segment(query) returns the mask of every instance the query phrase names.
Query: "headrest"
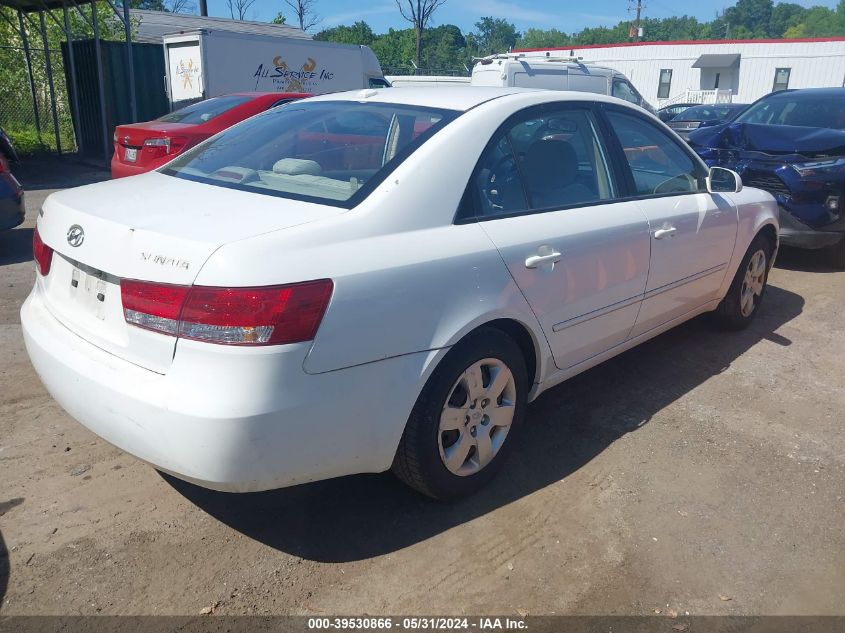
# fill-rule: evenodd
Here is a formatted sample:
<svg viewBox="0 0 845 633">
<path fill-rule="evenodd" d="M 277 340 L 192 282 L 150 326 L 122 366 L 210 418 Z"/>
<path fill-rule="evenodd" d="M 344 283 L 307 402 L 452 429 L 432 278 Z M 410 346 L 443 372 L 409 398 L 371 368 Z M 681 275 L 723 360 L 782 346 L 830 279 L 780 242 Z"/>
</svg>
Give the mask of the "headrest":
<svg viewBox="0 0 845 633">
<path fill-rule="evenodd" d="M 276 162 L 273 166 L 273 173 L 289 175 L 319 175 L 322 170 L 319 164 L 313 160 L 285 158 Z"/>
</svg>

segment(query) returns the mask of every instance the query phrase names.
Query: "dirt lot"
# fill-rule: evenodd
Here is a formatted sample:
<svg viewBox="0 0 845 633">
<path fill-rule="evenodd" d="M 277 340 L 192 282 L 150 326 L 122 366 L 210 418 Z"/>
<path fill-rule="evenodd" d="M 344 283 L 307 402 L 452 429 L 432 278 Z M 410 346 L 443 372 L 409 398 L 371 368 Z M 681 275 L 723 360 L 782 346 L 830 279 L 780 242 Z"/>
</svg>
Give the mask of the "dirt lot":
<svg viewBox="0 0 845 633">
<path fill-rule="evenodd" d="M 479 496 L 453 506 L 428 502 L 385 475 L 359 476 L 246 497 L 213 493 L 164 477 L 95 437 L 64 413 L 46 393 L 30 365 L 21 339 L 18 310 L 32 284 L 31 230 L 38 207 L 51 188 L 100 176 L 79 169 L 52 179 L 34 171 L 20 174 L 28 187 L 28 222 L 0 238 L 0 614 L 195 614 L 215 603 L 217 613 L 371 614 L 390 613 L 650 614 L 656 609 L 703 614 L 845 614 L 845 454 L 842 315 L 845 302 L 845 273 L 828 271 L 806 254 L 784 253 L 772 275 L 765 305 L 753 328 L 737 335 L 713 331 L 703 319 L 688 324 L 552 390 L 530 407 L 527 432 L 500 480 Z"/>
</svg>

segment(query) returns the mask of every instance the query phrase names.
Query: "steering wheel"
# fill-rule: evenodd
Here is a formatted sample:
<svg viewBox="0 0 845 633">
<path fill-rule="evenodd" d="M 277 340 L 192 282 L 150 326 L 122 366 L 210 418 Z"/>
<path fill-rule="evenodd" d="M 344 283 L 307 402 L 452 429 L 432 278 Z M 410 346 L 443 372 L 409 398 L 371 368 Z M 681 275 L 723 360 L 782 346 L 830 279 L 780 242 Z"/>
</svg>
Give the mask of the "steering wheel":
<svg viewBox="0 0 845 633">
<path fill-rule="evenodd" d="M 490 169 L 483 188 L 484 195 L 491 206 L 496 209 L 503 209 L 500 190 L 503 185 L 512 181 L 516 172 L 515 165 L 515 159 L 512 154 L 508 154 L 496 160 L 496 161 Z M 505 166 L 510 163 L 509 167 L 505 169 Z"/>
</svg>

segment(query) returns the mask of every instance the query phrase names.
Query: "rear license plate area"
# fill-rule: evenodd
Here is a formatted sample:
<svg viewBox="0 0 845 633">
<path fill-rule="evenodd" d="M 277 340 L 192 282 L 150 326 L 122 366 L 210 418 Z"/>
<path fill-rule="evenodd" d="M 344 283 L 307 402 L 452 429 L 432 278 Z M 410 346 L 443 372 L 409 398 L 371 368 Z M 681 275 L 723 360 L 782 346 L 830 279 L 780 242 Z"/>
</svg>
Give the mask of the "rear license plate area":
<svg viewBox="0 0 845 633">
<path fill-rule="evenodd" d="M 72 267 L 70 282 L 70 293 L 79 308 L 101 320 L 106 318 L 106 302 L 114 289 L 114 285 L 106 280 L 106 273 L 90 267 L 82 268 L 77 265 Z"/>
<path fill-rule="evenodd" d="M 136 162 L 137 158 L 137 148 L 130 148 L 125 148 L 125 153 L 124 157 L 126 162 Z"/>
</svg>

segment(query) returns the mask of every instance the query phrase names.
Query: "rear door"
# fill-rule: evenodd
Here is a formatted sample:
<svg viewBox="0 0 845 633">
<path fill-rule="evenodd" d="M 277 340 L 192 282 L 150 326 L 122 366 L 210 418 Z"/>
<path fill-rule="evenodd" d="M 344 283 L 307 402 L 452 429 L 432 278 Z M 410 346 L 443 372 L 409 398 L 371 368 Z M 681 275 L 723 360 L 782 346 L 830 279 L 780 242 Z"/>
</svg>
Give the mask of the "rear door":
<svg viewBox="0 0 845 633">
<path fill-rule="evenodd" d="M 738 220 L 736 208 L 724 195 L 708 193 L 706 189 L 706 168 L 688 149 L 653 120 L 632 110 L 606 106 L 604 111 L 615 142 L 615 150 L 632 198 L 637 201 L 651 228 L 651 262 L 645 298 L 632 337 L 640 334 L 689 312 L 716 298 L 734 249 Z"/>
<path fill-rule="evenodd" d="M 171 103 L 176 107 L 181 103 L 186 103 L 192 100 L 200 99 L 204 96 L 203 75 L 203 66 L 200 42 L 198 38 L 187 41 L 168 42 L 166 46 L 170 94 Z"/>
<path fill-rule="evenodd" d="M 470 182 L 470 221 L 478 221 L 498 249 L 511 274 L 536 315 L 551 346 L 557 367 L 568 368 L 623 342 L 633 327 L 646 285 L 649 257 L 648 222 L 637 203 L 616 201 L 617 184 L 613 180 L 591 105 L 553 103 L 525 110 L 506 122 L 489 143 Z"/>
</svg>

